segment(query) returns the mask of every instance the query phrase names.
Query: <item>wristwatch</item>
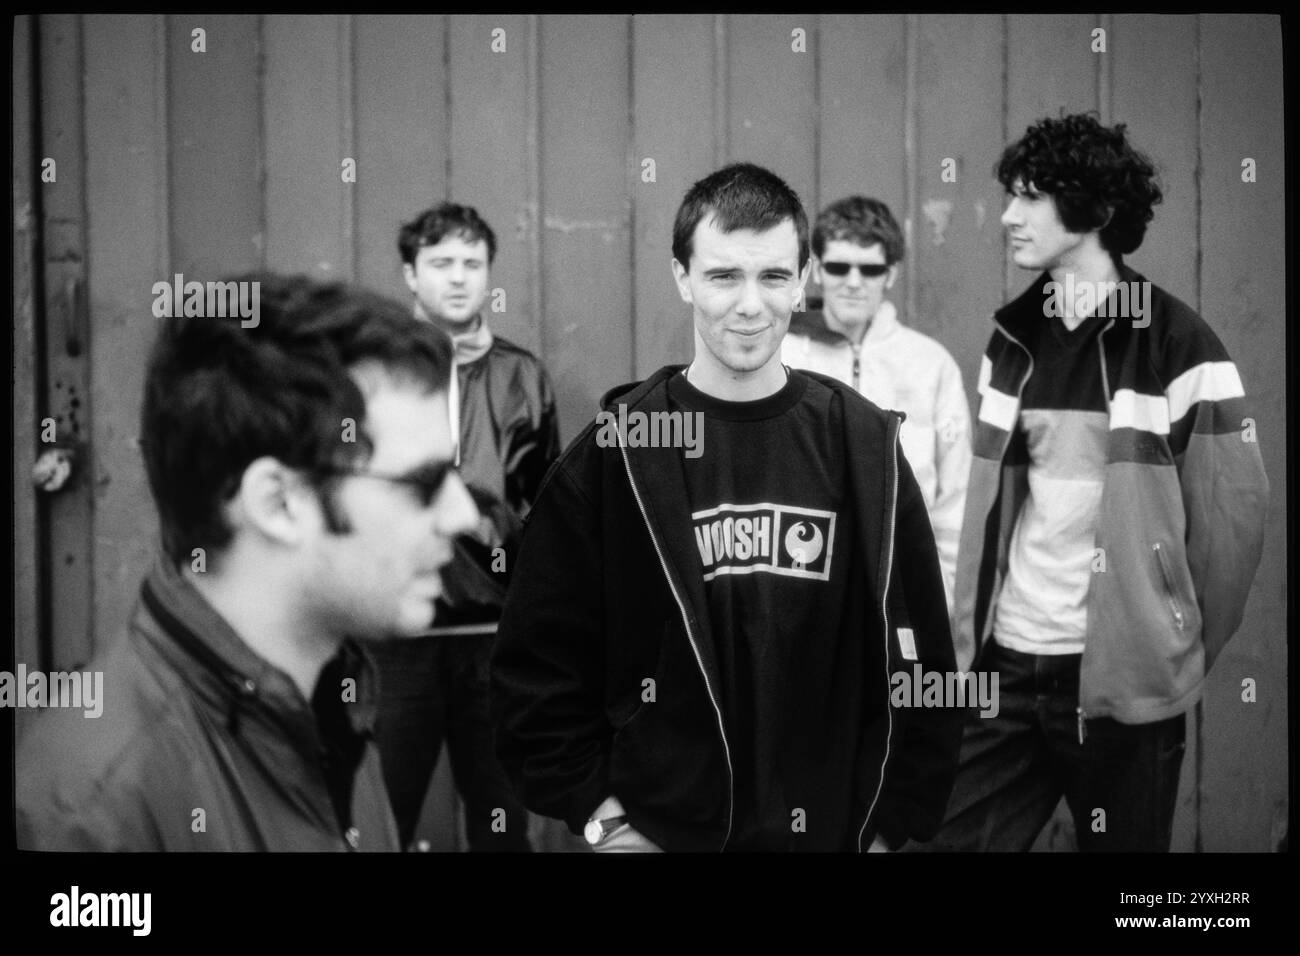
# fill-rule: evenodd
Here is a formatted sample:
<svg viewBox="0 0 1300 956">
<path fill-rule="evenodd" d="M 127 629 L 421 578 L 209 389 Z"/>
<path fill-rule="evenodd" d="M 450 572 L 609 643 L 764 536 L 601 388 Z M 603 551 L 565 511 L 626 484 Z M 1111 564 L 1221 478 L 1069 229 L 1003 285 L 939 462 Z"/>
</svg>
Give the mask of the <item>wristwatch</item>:
<svg viewBox="0 0 1300 956">
<path fill-rule="evenodd" d="M 594 819 L 587 822 L 584 829 L 584 837 L 591 846 L 595 847 L 604 841 L 609 835 L 627 822 L 627 818 L 624 814 L 598 820 Z"/>
</svg>

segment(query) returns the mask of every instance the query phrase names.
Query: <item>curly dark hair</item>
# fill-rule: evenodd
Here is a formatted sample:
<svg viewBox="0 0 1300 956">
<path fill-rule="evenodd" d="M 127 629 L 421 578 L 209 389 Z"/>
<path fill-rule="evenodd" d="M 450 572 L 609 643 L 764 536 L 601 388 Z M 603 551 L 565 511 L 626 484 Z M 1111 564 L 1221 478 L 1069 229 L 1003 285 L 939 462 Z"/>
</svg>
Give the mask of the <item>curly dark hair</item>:
<svg viewBox="0 0 1300 956">
<path fill-rule="evenodd" d="M 449 237 L 458 236 L 468 242 L 484 241 L 487 247 L 489 264 L 494 261 L 496 249 L 496 238 L 492 229 L 480 216 L 474 207 L 448 202 L 443 202 L 423 212 L 412 220 L 399 226 L 398 247 L 403 263 L 413 265 L 420 248 L 427 245 L 436 245 Z"/>
<path fill-rule="evenodd" d="M 1125 123 L 1106 128 L 1093 113 L 1084 113 L 1043 119 L 1028 128 L 1023 138 L 1006 148 L 994 169 L 994 175 L 1009 192 L 1017 181 L 1037 192 L 1051 195 L 1064 227 L 1078 234 L 1098 229 L 1101 245 L 1116 259 L 1137 250 L 1154 215 L 1153 206 L 1163 200 L 1151 159 L 1128 143 Z"/>
<path fill-rule="evenodd" d="M 812 249 L 819 258 L 823 256 L 827 242 L 845 240 L 867 247 L 877 244 L 882 245 L 887 265 L 893 265 L 903 258 L 905 246 L 903 232 L 886 203 L 876 199 L 855 195 L 837 201 L 827 206 L 818 216 L 812 234 Z"/>
</svg>

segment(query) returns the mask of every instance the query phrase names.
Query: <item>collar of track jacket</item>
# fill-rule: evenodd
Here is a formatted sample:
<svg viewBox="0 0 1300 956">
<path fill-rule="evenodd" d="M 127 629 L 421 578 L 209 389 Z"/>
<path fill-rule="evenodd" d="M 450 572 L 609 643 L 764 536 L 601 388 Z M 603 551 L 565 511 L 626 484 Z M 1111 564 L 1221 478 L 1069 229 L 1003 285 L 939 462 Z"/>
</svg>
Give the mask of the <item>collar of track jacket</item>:
<svg viewBox="0 0 1300 956">
<path fill-rule="evenodd" d="M 803 336 L 828 344 L 847 344 L 852 348 L 852 342 L 840 332 L 829 327 L 823 308 L 792 314 L 789 332 L 796 336 Z M 861 345 L 867 348 L 874 347 L 894 333 L 900 326 L 895 305 L 887 299 L 882 301 L 876 314 L 868 326 Z"/>
<path fill-rule="evenodd" d="M 454 347 L 454 360 L 458 366 L 472 363 L 487 353 L 493 343 L 493 337 L 485 317 L 480 312 L 474 330 L 461 333 L 452 333 L 451 337 Z"/>
</svg>

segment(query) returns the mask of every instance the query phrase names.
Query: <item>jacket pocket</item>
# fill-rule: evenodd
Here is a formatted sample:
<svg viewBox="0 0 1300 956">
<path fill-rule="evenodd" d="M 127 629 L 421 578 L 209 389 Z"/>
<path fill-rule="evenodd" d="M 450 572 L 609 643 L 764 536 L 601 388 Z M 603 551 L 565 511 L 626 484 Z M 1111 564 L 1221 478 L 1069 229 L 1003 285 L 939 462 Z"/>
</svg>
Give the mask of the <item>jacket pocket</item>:
<svg viewBox="0 0 1300 956">
<path fill-rule="evenodd" d="M 1151 545 L 1164 587 L 1166 599 L 1175 625 L 1178 630 L 1183 631 L 1185 624 L 1185 616 L 1173 586 L 1173 578 L 1168 565 L 1167 549 L 1163 547 L 1159 541 Z"/>
<path fill-rule="evenodd" d="M 615 721 L 613 725 L 616 732 L 620 733 L 646 711 L 647 705 L 656 702 L 661 680 L 667 642 L 672 638 L 672 621 L 669 619 L 664 622 L 663 630 L 656 656 L 653 672 L 637 678 L 632 705 L 626 716 Z"/>
</svg>

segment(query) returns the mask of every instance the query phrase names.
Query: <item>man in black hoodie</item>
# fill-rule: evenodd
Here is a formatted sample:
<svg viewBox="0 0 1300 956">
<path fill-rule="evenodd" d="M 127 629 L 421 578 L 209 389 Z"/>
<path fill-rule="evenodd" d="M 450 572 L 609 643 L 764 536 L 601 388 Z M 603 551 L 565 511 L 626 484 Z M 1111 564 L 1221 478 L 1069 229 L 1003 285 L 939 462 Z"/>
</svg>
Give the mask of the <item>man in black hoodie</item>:
<svg viewBox="0 0 1300 956">
<path fill-rule="evenodd" d="M 674 224 L 673 271 L 681 296 L 694 309 L 695 355 L 690 367 L 668 366 L 637 385 L 615 389 L 549 474 L 527 523 L 492 662 L 493 708 L 498 754 L 526 806 L 564 821 L 598 850 L 882 850 L 929 837 L 939 823 L 955 774 L 961 712 L 942 708 L 907 712 L 890 707 L 891 675 L 916 663 L 929 672 L 954 670 L 940 569 L 922 496 L 898 445 L 899 415 L 882 411 L 838 381 L 782 366 L 779 348 L 809 269 L 808 224 L 798 197 L 767 169 L 739 163 L 706 176 L 687 193 Z"/>
</svg>

